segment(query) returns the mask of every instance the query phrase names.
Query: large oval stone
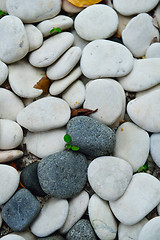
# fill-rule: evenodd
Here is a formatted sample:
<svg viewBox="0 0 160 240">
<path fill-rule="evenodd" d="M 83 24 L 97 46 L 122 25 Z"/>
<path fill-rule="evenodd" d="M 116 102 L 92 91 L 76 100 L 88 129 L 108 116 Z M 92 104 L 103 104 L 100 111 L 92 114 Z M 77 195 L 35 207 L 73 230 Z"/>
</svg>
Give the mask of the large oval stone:
<svg viewBox="0 0 160 240">
<path fill-rule="evenodd" d="M 87 77 L 91 79 L 106 77 L 121 77 L 126 75 L 132 70 L 133 66 L 133 57 L 131 53 L 126 47 L 121 44 L 112 41 L 106 40 L 94 40 L 85 47 L 82 53 L 81 63 L 81 67 L 83 74 Z"/>
<path fill-rule="evenodd" d="M 151 240 L 149 239 L 155 240 L 159 240 L 160 232 L 160 217 L 158 216 L 153 218 L 145 224 L 140 232 L 139 237 L 138 235 L 138 240 Z"/>
</svg>

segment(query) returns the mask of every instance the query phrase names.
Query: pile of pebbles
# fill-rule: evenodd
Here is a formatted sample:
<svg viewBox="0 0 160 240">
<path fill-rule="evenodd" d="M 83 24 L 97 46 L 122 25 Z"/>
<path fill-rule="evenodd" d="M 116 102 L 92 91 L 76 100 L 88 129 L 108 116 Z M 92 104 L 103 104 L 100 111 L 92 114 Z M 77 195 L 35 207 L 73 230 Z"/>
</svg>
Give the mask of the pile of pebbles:
<svg viewBox="0 0 160 240">
<path fill-rule="evenodd" d="M 158 240 L 160 236 L 160 107 L 160 48 L 159 37 L 160 15 L 160 5 L 159 0 L 138 1 L 134 0 L 105 0 L 97 4 L 82 8 L 77 7 L 65 0 L 0 0 L 0 9 L 8 13 L 0 18 L 0 214 L 1 240 L 115 240 Z M 37 89 L 33 87 L 45 74 L 51 81 L 48 93 L 44 93 L 42 89 Z M 71 109 L 85 108 L 97 111 L 87 116 L 79 116 L 71 117 Z M 66 150 L 64 138 L 66 133 L 72 137 L 71 144 L 79 147 L 79 151 Z M 149 171 L 140 172 L 137 170 L 148 161 Z M 50 33 L 52 28 L 59 28 L 63 31 Z M 151 171 L 149 166 L 154 166 L 157 172 Z M 22 168 L 14 168 L 13 164 Z M 153 210 L 155 214 L 149 217 Z M 9 231 L 3 231 L 8 227 Z"/>
</svg>

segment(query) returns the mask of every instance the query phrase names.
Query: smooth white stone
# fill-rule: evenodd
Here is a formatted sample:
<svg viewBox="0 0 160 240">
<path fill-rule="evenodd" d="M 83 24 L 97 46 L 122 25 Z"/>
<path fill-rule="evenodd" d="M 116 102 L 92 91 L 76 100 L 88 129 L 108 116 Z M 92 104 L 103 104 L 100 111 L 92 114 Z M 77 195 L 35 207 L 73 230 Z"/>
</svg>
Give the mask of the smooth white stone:
<svg viewBox="0 0 160 240">
<path fill-rule="evenodd" d="M 27 106 L 32 103 L 35 99 L 33 98 L 24 98 L 23 100 L 24 106 Z"/>
<path fill-rule="evenodd" d="M 122 32 L 125 28 L 128 23 L 132 18 L 133 17 L 130 17 L 124 16 L 118 13 L 118 28 L 116 34 L 117 35 L 120 37 L 122 36 Z"/>
<path fill-rule="evenodd" d="M 34 88 L 34 85 L 42 78 L 44 73 L 45 73 L 44 69 L 38 69 L 31 65 L 32 64 L 27 63 L 29 62 L 25 59 L 10 65 L 9 66 L 9 77 L 8 77 L 10 85 L 13 91 L 19 96 L 25 98 L 34 98 L 39 96 L 44 92 L 40 89 L 38 89 Z"/>
<path fill-rule="evenodd" d="M 8 151 L 0 151 L 0 163 L 3 163 L 12 161 L 22 157 L 23 156 L 23 152 L 19 150 L 10 150 Z"/>
<path fill-rule="evenodd" d="M 4 16 L 0 21 L 0 30 L 1 34 L 0 41 L 0 59 L 5 63 L 9 64 L 17 61 L 23 58 L 28 52 L 29 48 L 29 44 L 26 32 L 24 26 L 22 22 L 18 17 L 7 15 L 8 16 Z"/>
<path fill-rule="evenodd" d="M 131 165 L 126 161 L 122 159 L 114 157 L 107 156 L 103 156 L 95 159 L 91 162 L 88 168 L 88 180 L 92 188 L 98 196 L 105 200 L 115 200 L 119 198 L 119 197 L 123 195 L 128 185 L 131 180 L 133 172 Z"/>
<path fill-rule="evenodd" d="M 156 26 L 158 23 L 158 28 L 160 25 L 160 3 L 159 3 L 156 8 L 155 12 L 154 13 L 154 14 L 153 18 L 154 16 L 153 20 L 153 22 L 155 17 L 156 22 Z"/>
<path fill-rule="evenodd" d="M 63 78 L 69 74 L 71 72 L 78 62 L 81 56 L 82 51 L 81 50 L 79 47 L 71 47 L 68 51 L 64 53 L 64 55 L 57 60 L 57 62 L 47 68 L 47 72 L 46 73 L 49 79 L 54 80 L 58 80 Z"/>
<path fill-rule="evenodd" d="M 39 22 L 49 18 L 51 18 L 55 16 L 60 12 L 61 8 L 61 0 L 41 0 L 43 1 L 35 0 L 34 1 L 30 0 L 7 0 L 6 3 L 7 11 L 10 15 L 14 15 L 20 18 L 25 23 L 30 23 Z"/>
<path fill-rule="evenodd" d="M 125 94 L 123 89 L 120 84 L 116 81 L 112 79 L 97 79 L 87 83 L 86 88 L 86 94 L 85 101 L 83 105 L 84 108 L 86 108 L 94 110 L 98 108 L 98 111 L 93 114 L 89 115 L 92 117 L 108 125 L 112 125 L 118 120 L 121 115 L 121 114 L 125 107 L 123 103 L 124 103 Z"/>
<path fill-rule="evenodd" d="M 5 119 L 0 119 L 0 130 L 1 134 L 0 149 L 3 150 L 11 149 L 15 148 L 20 145 L 21 141 L 22 143 L 23 136 L 23 132 L 21 127 L 15 122 L 11 120 Z"/>
<path fill-rule="evenodd" d="M 80 80 L 78 80 L 76 81 L 64 91 L 62 95 L 62 99 L 64 99 L 69 105 L 71 109 L 75 109 L 81 106 L 83 103 L 85 99 L 85 87 L 82 81 Z"/>
<path fill-rule="evenodd" d="M 130 101 L 127 106 L 127 110 L 128 114 L 132 121 L 140 127 L 150 132 L 160 132 L 160 110 L 159 106 L 160 96 L 160 90 L 156 90 L 154 91 L 149 93 Z"/>
<path fill-rule="evenodd" d="M 157 207 L 157 211 L 159 216 L 160 216 L 160 202 Z"/>
<path fill-rule="evenodd" d="M 160 89 L 160 84 L 159 84 L 155 86 L 146 90 L 142 91 L 136 93 L 136 98 L 144 95 L 154 91 L 155 90 L 156 90 Z"/>
<path fill-rule="evenodd" d="M 70 13 L 77 13 L 84 9 L 85 8 L 79 7 L 78 7 L 72 4 L 66 0 L 62 0 L 62 8 L 65 12 Z"/>
<path fill-rule="evenodd" d="M 17 122 L 22 126 L 28 129 L 29 131 L 34 132 L 45 131 L 50 130 L 55 128 L 59 128 L 65 125 L 68 121 L 70 117 L 70 109 L 68 104 L 63 100 L 59 98 L 55 97 L 46 97 L 41 99 L 40 99 L 30 104 L 26 107 L 18 114 L 17 118 Z"/>
<path fill-rule="evenodd" d="M 63 32 L 49 38 L 43 42 L 42 46 L 38 49 L 32 52 L 29 56 L 29 61 L 33 66 L 38 67 L 45 67 L 50 65 L 56 61 L 69 47 L 73 44 L 74 38 L 72 34 L 68 32 Z"/>
<path fill-rule="evenodd" d="M 24 107 L 24 105 L 21 99 L 17 97 L 14 93 L 4 88 L 0 88 L 0 118 L 3 119 L 9 119 L 15 121 L 18 114 Z"/>
<path fill-rule="evenodd" d="M 18 234 L 7 234 L 7 235 L 1 238 L 1 240 L 26 240 L 26 239 L 22 237 L 17 235 Z"/>
<path fill-rule="evenodd" d="M 60 152 L 66 149 L 65 148 L 64 136 L 66 133 L 65 129 L 63 128 L 60 129 L 56 129 L 44 132 L 40 132 L 36 133 L 27 132 L 27 134 L 25 138 L 24 137 L 24 142 L 26 145 L 28 153 L 29 152 L 30 152 L 40 158 L 46 157 L 56 152 Z"/>
<path fill-rule="evenodd" d="M 37 25 L 37 27 L 41 32 L 43 35 L 43 37 L 46 37 L 51 35 L 50 32 L 53 28 L 53 27 L 56 28 L 60 28 L 61 30 L 65 30 L 71 28 L 73 24 L 73 22 L 72 18 L 69 17 L 64 15 L 60 15 L 58 16 L 48 20 L 45 20 L 41 22 Z M 56 30 L 53 34 L 57 33 Z"/>
<path fill-rule="evenodd" d="M 145 90 L 150 88 L 160 83 L 160 59 L 158 58 L 150 58 L 148 59 L 135 59 L 134 62 L 133 70 L 126 76 L 119 78 L 118 79 L 123 88 L 127 91 L 136 92 Z"/>
<path fill-rule="evenodd" d="M 148 58 L 160 58 L 160 43 L 158 42 L 151 44 L 148 48 L 145 54 L 145 57 Z"/>
<path fill-rule="evenodd" d="M 0 174 L 1 178 L 0 189 L 0 205 L 1 205 L 7 202 L 15 192 L 19 184 L 19 175 L 18 171 L 14 168 L 10 166 L 2 164 L 0 164 Z"/>
<path fill-rule="evenodd" d="M 15 232 L 12 234 L 17 234 L 17 235 L 22 237 L 26 240 L 36 240 L 37 239 L 30 231 L 30 230 L 26 231 L 20 232 Z"/>
<path fill-rule="evenodd" d="M 74 38 L 73 46 L 76 46 L 81 48 L 82 51 L 84 48 L 89 42 L 83 39 L 77 34 L 75 30 L 72 30 L 71 33 L 73 34 Z"/>
<path fill-rule="evenodd" d="M 45 204 L 42 209 L 40 213 L 36 219 L 31 225 L 31 232 L 35 235 L 39 237 L 44 237 L 49 235 L 62 227 L 67 217 L 68 213 L 68 208 L 69 208 L 67 200 L 52 198 L 50 198 Z"/>
<path fill-rule="evenodd" d="M 159 240 L 160 234 L 160 218 L 159 216 L 154 218 L 153 218 L 145 224 L 140 233 L 138 237 L 138 240 Z"/>
<path fill-rule="evenodd" d="M 89 202 L 88 210 L 89 214 L 89 218 L 93 228 L 97 235 L 101 240 L 114 240 L 116 236 L 117 230 L 117 224 L 115 219 L 113 215 L 107 202 L 98 197 L 95 193 L 90 199 Z"/>
<path fill-rule="evenodd" d="M 1 0 L 0 3 L 0 9 L 6 12 L 7 12 L 6 5 L 6 0 Z"/>
<path fill-rule="evenodd" d="M 132 70 L 133 66 L 133 57 L 131 53 L 126 47 L 121 44 L 112 41 L 100 39 L 101 40 L 97 40 L 93 41 L 87 45 L 84 49 L 82 53 L 81 61 L 81 65 L 82 73 L 87 77 L 91 79 L 93 79 L 105 77 L 121 77 L 126 75 Z"/>
<path fill-rule="evenodd" d="M 0 214 L 0 229 L 2 225 L 2 220 L 3 222 L 1 215 L 1 211 Z"/>
<path fill-rule="evenodd" d="M 149 151 L 149 145 L 150 143 L 149 138 L 149 134 L 144 130 L 140 128 L 136 125 L 130 122 L 126 122 L 122 124 L 121 124 L 117 130 L 116 133 L 116 142 L 114 152 L 114 156 L 117 157 L 121 158 L 125 160 L 130 163 L 132 167 L 134 172 L 136 172 L 139 168 L 139 167 L 143 166 L 146 161 L 148 157 Z"/>
<path fill-rule="evenodd" d="M 60 233 L 63 234 L 67 233 L 76 222 L 82 217 L 86 210 L 88 206 L 89 198 L 89 194 L 85 191 L 83 191 L 75 197 L 70 200 L 69 203 L 69 209 L 67 218 L 64 224 L 60 230 Z"/>
<path fill-rule="evenodd" d="M 118 239 L 121 240 L 137 240 L 140 232 L 144 225 L 148 222 L 147 218 L 145 218 L 136 224 L 131 226 L 125 225 L 122 223 L 119 224 L 118 231 Z"/>
<path fill-rule="evenodd" d="M 81 73 L 81 69 L 82 68 L 78 67 L 74 69 L 73 69 L 71 73 L 62 79 L 55 81 L 52 83 L 49 89 L 49 93 L 54 96 L 59 95 L 61 93 L 68 87 L 76 80 L 81 76 L 82 72 Z"/>
<path fill-rule="evenodd" d="M 152 18 L 149 14 L 145 13 L 142 13 L 131 19 L 125 28 L 122 32 L 122 39 L 124 44 L 132 53 L 135 57 L 141 57 L 145 55 L 147 49 L 150 45 L 153 38 L 156 36 L 159 41 L 159 32 L 157 28 L 155 27 L 154 26 L 152 22 Z M 145 21 L 145 25 L 144 23 Z M 137 40 L 138 38 L 138 42 Z"/>
<path fill-rule="evenodd" d="M 7 65 L 0 60 L 0 71 L 1 75 L 0 76 L 0 85 L 2 85 L 5 81 L 7 79 L 8 73 L 8 69 Z"/>
<path fill-rule="evenodd" d="M 158 167 L 160 167 L 160 147 L 159 149 L 160 143 L 160 133 L 154 133 L 156 134 L 152 134 L 150 138 L 150 151 L 153 161 L 155 162 Z"/>
<path fill-rule="evenodd" d="M 42 45 L 43 41 L 43 36 L 42 34 L 37 27 L 36 27 L 32 24 L 25 24 L 25 28 L 27 35 L 29 43 L 29 52 L 30 52 L 38 48 Z"/>
<path fill-rule="evenodd" d="M 133 1 L 127 0 L 113 0 L 113 4 L 115 9 L 123 15 L 126 16 L 134 15 L 143 12 L 149 12 L 151 10 L 158 4 L 159 0 L 147 0 L 149 1 L 142 0 L 137 2 L 137 0 L 131 0 Z"/>
<path fill-rule="evenodd" d="M 133 225 L 139 222 L 140 221 L 150 212 L 157 206 L 160 201 L 160 181 L 156 178 L 149 174 L 145 173 L 138 173 L 134 175 L 133 175 L 132 179 L 130 183 L 123 196 L 117 200 L 115 201 L 110 201 L 110 206 L 113 213 L 117 219 L 121 222 L 126 225 Z"/>
<path fill-rule="evenodd" d="M 114 9 L 106 5 L 102 4 L 96 4 L 90 6 L 86 8 L 77 15 L 74 22 L 74 27 L 78 35 L 82 38 L 88 41 L 90 41 L 103 38 L 108 38 L 113 35 L 116 31 L 118 27 L 118 16 Z"/>
</svg>

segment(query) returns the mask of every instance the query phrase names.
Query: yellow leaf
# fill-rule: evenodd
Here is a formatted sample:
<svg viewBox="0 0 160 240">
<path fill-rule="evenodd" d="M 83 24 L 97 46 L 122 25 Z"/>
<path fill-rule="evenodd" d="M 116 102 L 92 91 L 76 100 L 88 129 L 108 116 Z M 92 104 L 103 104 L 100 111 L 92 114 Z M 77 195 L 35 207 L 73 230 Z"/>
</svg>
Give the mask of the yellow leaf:
<svg viewBox="0 0 160 240">
<path fill-rule="evenodd" d="M 44 91 L 42 92 L 48 93 L 48 90 L 51 82 L 47 77 L 43 77 L 38 81 L 40 82 L 37 82 L 34 86 L 34 88 L 38 89 L 42 89 Z"/>
<path fill-rule="evenodd" d="M 74 5 L 78 7 L 85 7 L 98 3 L 102 1 L 103 0 L 69 0 L 67 1 Z"/>
</svg>

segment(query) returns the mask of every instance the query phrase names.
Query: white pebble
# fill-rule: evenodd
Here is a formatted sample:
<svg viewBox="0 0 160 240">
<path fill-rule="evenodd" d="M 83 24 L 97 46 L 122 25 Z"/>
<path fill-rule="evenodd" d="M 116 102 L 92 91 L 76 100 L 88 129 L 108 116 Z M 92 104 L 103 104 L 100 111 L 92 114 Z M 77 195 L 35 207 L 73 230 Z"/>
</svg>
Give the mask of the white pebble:
<svg viewBox="0 0 160 240">
<path fill-rule="evenodd" d="M 65 12 L 70 13 L 77 13 L 81 11 L 82 10 L 84 9 L 80 7 L 78 7 L 72 4 L 66 0 L 62 0 L 62 8 Z"/>
<path fill-rule="evenodd" d="M 160 143 L 160 133 L 154 133 L 156 134 L 152 134 L 150 138 L 150 151 L 153 161 L 155 162 L 158 167 L 160 167 L 160 147 L 159 149 Z"/>
<path fill-rule="evenodd" d="M 143 227 L 138 237 L 138 240 L 159 240 L 160 234 L 160 217 L 158 216 L 159 217 L 155 217 L 148 221 Z"/>
<path fill-rule="evenodd" d="M 0 163 L 3 163 L 12 161 L 22 157 L 23 156 L 23 152 L 19 150 L 9 150 L 7 151 L 0 151 Z"/>
<path fill-rule="evenodd" d="M 148 48 L 145 54 L 145 57 L 148 58 L 160 58 L 160 43 L 158 42 L 151 44 Z"/>
<path fill-rule="evenodd" d="M 7 65 L 0 60 L 0 71 L 1 75 L 0 76 L 0 85 L 2 85 L 5 81 L 7 79 L 8 73 L 8 69 Z"/>
</svg>

